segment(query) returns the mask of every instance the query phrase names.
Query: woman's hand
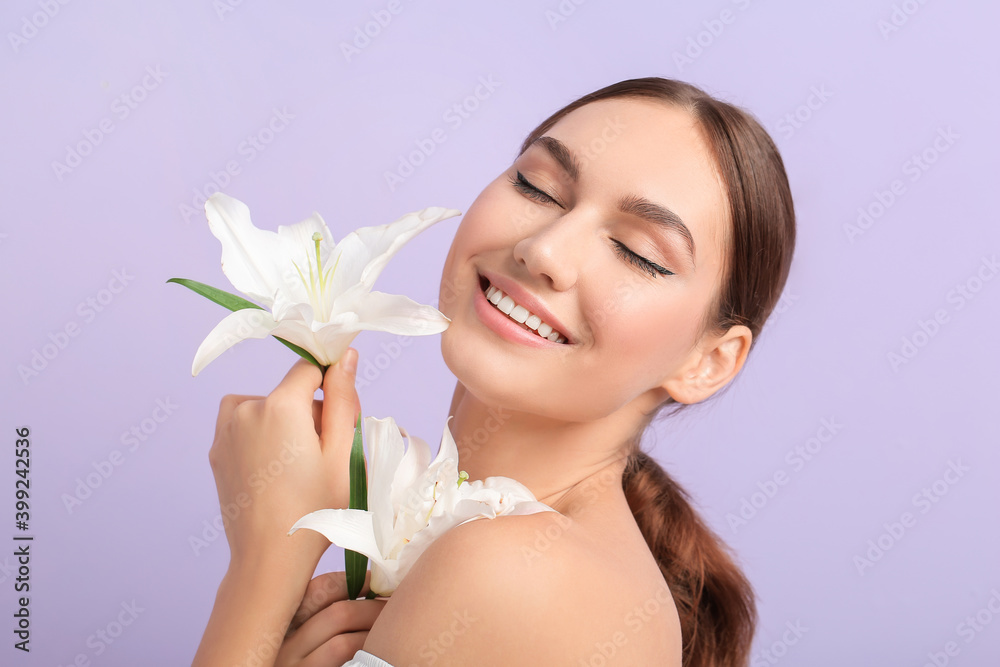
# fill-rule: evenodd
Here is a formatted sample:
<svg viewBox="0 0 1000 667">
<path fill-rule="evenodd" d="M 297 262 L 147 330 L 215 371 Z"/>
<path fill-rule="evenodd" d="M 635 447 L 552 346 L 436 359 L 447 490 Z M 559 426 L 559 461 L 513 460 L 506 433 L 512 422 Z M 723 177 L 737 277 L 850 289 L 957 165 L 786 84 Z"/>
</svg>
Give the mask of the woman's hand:
<svg viewBox="0 0 1000 667">
<path fill-rule="evenodd" d="M 354 385 L 358 351 L 349 347 L 338 363 L 328 368 L 325 378 L 319 368 L 302 358 L 267 397 L 226 395 L 222 401 L 209 458 L 215 478 L 231 553 L 229 567 L 218 589 L 214 608 L 192 665 L 245 664 L 271 665 L 323 552 L 330 546 L 328 540 L 318 532 L 305 530 L 287 535 L 295 521 L 314 510 L 349 507 L 349 461 L 356 418 L 361 409 Z M 323 402 L 312 398 L 322 384 Z"/>
<path fill-rule="evenodd" d="M 328 369 L 324 378 L 319 368 L 301 358 L 268 397 L 228 395 L 222 399 L 213 443 L 209 455 L 222 507 L 231 554 L 231 566 L 240 566 L 247 560 L 293 549 L 319 558 L 329 542 L 313 531 L 300 531 L 303 535 L 286 536 L 294 523 L 305 514 L 324 508 L 348 508 L 349 498 L 349 457 L 360 403 L 353 384 L 358 352 L 349 347 L 339 362 Z M 322 382 L 324 401 L 312 399 Z"/>
<path fill-rule="evenodd" d="M 388 599 L 348 600 L 345 572 L 331 572 L 315 577 L 309 584 L 301 604 L 296 612 L 286 637 L 279 650 L 275 667 L 287 667 L 340 666 L 352 658 L 357 651 L 363 647 L 369 632 Z M 368 571 L 361 595 L 368 594 L 371 572 Z"/>
</svg>

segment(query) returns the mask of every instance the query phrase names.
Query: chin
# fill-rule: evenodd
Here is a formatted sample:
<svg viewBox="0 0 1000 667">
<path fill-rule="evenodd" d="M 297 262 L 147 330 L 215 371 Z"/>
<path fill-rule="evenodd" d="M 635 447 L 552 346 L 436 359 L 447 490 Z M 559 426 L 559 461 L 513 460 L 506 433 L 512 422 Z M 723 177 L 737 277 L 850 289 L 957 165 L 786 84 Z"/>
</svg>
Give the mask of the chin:
<svg viewBox="0 0 1000 667">
<path fill-rule="evenodd" d="M 519 373 L 506 357 L 494 349 L 490 350 L 481 348 L 483 341 L 478 338 L 472 345 L 460 325 L 453 330 L 451 326 L 441 334 L 441 346 L 442 358 L 449 369 L 466 391 L 487 407 L 534 415 L 549 419 L 570 422 L 587 422 L 604 416 L 602 407 L 592 405 L 593 396 L 566 397 L 565 392 L 553 387 L 532 386 L 525 383 L 524 373 Z"/>
<path fill-rule="evenodd" d="M 500 404 L 493 395 L 497 388 L 496 383 L 499 379 L 497 369 L 491 368 L 483 362 L 486 355 L 475 349 L 478 345 L 471 345 L 469 339 L 463 331 L 460 322 L 456 328 L 454 319 L 453 325 L 440 334 L 442 357 L 447 367 L 459 382 L 471 393 L 481 400 L 493 404 Z"/>
<path fill-rule="evenodd" d="M 450 327 L 441 333 L 441 349 L 442 357 L 446 365 L 466 391 L 486 406 L 515 411 L 535 411 L 538 406 L 524 405 L 525 398 L 532 392 L 525 392 L 524 384 L 515 377 L 509 375 L 510 366 L 504 362 L 503 356 L 496 354 L 490 355 L 480 348 L 482 341 L 471 342 L 460 326 L 454 329 Z"/>
</svg>

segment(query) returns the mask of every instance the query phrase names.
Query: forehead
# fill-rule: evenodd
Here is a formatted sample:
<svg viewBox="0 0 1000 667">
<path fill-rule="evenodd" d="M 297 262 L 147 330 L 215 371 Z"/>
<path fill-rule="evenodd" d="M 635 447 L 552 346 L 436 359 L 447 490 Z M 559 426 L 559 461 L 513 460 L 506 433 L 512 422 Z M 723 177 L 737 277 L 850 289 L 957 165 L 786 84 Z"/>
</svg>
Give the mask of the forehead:
<svg viewBox="0 0 1000 667">
<path fill-rule="evenodd" d="M 699 268 L 709 256 L 718 257 L 728 218 L 724 186 L 718 174 L 714 156 L 701 128 L 690 112 L 659 100 L 618 98 L 590 103 L 567 114 L 544 134 L 564 142 L 579 165 L 579 190 L 616 198 L 627 195 L 644 197 L 677 213 L 690 229 L 696 243 Z M 536 144 L 528 150 L 546 153 L 545 149 Z"/>
</svg>

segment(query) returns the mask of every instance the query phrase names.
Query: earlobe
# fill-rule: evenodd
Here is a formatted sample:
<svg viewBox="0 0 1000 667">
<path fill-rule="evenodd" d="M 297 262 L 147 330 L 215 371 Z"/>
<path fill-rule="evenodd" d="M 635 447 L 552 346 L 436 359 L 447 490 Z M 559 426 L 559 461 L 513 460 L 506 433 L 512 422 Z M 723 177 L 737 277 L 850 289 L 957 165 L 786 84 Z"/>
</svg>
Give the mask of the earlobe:
<svg viewBox="0 0 1000 667">
<path fill-rule="evenodd" d="M 664 382 L 661 386 L 676 402 L 688 404 L 697 403 L 706 399 L 728 384 L 741 369 L 746 359 L 752 340 L 752 335 L 749 329 L 741 324 L 731 328 L 724 334 L 695 349 L 692 353 L 691 361 L 676 375 Z"/>
</svg>

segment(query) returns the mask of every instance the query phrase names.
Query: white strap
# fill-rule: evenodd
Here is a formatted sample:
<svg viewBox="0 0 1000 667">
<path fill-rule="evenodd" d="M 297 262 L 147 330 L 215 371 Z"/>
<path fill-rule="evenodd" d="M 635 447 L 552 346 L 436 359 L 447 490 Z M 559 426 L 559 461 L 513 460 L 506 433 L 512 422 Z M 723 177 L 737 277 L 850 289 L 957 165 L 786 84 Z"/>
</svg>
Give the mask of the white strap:
<svg viewBox="0 0 1000 667">
<path fill-rule="evenodd" d="M 357 651 L 353 658 L 342 666 L 344 667 L 394 667 L 390 663 L 367 652 L 362 649 Z"/>
</svg>

